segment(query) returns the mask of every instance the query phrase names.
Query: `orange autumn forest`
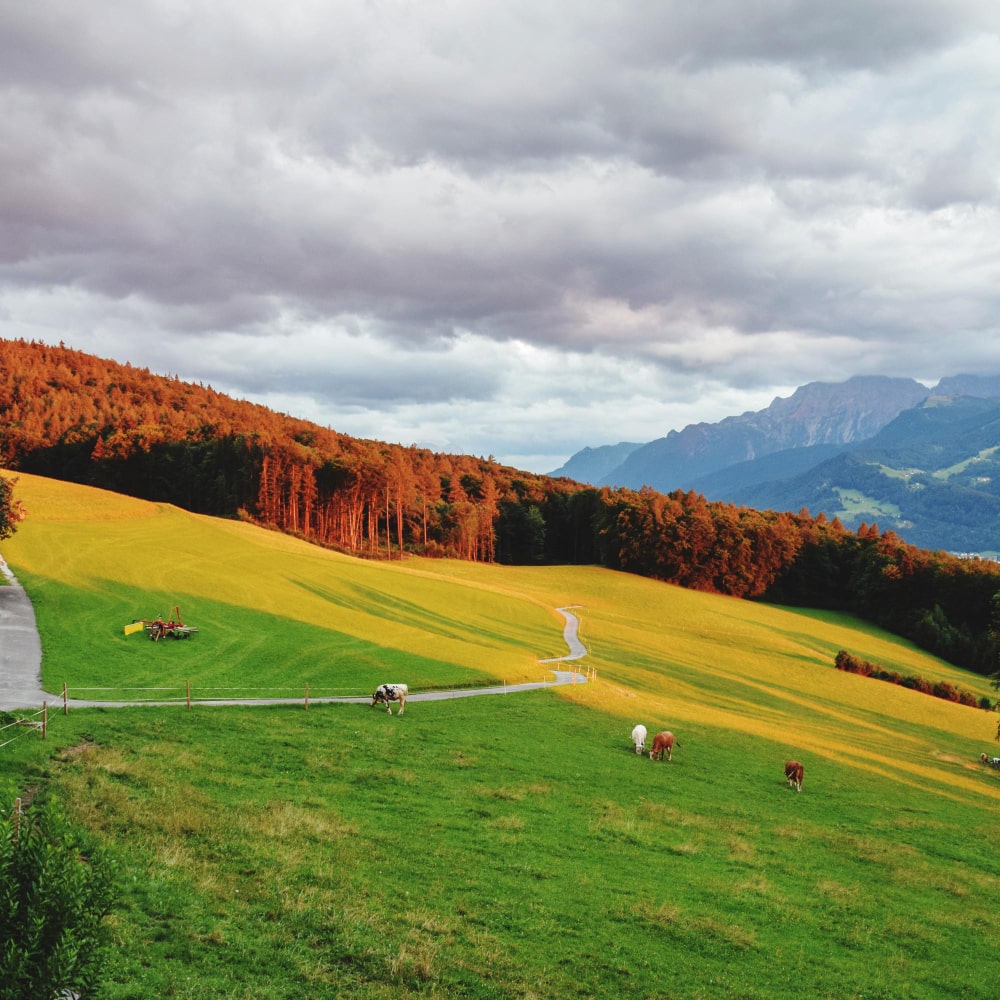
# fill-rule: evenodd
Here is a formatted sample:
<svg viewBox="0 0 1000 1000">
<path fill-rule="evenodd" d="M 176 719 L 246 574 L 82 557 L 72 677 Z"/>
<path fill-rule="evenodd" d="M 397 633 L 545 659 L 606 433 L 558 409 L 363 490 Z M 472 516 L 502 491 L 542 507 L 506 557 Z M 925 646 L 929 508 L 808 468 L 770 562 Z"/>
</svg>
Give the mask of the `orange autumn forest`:
<svg viewBox="0 0 1000 1000">
<path fill-rule="evenodd" d="M 73 350 L 20 340 L 0 340 L 0 465 L 9 481 L 19 471 L 95 486 L 220 517 L 244 519 L 359 556 L 401 559 L 408 553 L 502 563 L 598 564 L 699 590 L 768 601 L 850 611 L 890 629 L 962 667 L 992 676 L 1000 664 L 1000 567 L 995 562 L 921 550 L 870 524 L 849 532 L 836 519 L 711 502 L 695 492 L 596 488 L 569 480 L 520 471 L 493 460 L 355 438 L 195 384 Z"/>
</svg>

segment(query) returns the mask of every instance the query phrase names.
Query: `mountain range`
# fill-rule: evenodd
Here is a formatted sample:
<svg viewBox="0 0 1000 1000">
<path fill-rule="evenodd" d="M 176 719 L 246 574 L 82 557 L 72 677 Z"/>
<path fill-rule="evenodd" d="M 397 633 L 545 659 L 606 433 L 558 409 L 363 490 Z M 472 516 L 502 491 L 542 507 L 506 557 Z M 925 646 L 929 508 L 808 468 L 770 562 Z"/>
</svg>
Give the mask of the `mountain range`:
<svg viewBox="0 0 1000 1000">
<path fill-rule="evenodd" d="M 993 555 L 1000 552 L 1000 376 L 959 375 L 943 378 L 932 388 L 911 379 L 860 375 L 841 383 L 813 382 L 799 388 L 788 398 L 776 398 L 766 409 L 726 418 L 718 422 L 693 424 L 651 442 L 582 449 L 553 474 L 600 486 L 650 487 L 658 491 L 695 490 L 708 498 L 764 509 L 800 511 L 839 519 L 848 529 L 873 523 L 922 548 Z"/>
</svg>

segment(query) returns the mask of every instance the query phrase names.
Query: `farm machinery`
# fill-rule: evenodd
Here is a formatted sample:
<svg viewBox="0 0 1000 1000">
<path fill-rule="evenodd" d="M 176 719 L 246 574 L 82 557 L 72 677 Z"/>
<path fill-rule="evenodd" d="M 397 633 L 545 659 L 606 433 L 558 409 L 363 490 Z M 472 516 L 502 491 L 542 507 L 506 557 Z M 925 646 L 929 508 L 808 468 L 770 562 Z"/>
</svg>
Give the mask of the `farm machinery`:
<svg viewBox="0 0 1000 1000">
<path fill-rule="evenodd" d="M 123 628 L 126 636 L 143 631 L 155 642 L 166 637 L 177 639 L 189 638 L 193 634 L 199 632 L 197 627 L 184 624 L 181 618 L 179 607 L 175 605 L 169 617 L 165 620 L 162 615 L 154 619 L 147 619 L 135 620 Z"/>
</svg>

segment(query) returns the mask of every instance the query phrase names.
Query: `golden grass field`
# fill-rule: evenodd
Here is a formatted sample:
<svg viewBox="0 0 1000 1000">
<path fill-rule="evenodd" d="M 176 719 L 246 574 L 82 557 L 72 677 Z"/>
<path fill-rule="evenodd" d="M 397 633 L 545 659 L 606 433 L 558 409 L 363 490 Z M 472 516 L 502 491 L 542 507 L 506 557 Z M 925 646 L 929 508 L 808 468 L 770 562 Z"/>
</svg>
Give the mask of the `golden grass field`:
<svg viewBox="0 0 1000 1000">
<path fill-rule="evenodd" d="M 660 720 L 680 734 L 701 727 L 731 731 L 752 753 L 755 738 L 786 744 L 790 754 L 847 764 L 944 796 L 1000 802 L 1000 782 L 983 782 L 977 755 L 994 747 L 998 716 L 832 668 L 839 648 L 905 674 L 946 679 L 977 694 L 995 695 L 984 678 L 956 669 L 863 622 L 831 614 L 814 614 L 696 592 L 596 567 L 512 567 L 410 558 L 398 563 L 358 560 L 246 524 L 194 515 L 172 507 L 28 475 L 19 475 L 14 491 L 28 515 L 0 552 L 14 571 L 97 595 L 114 585 L 148 595 L 147 608 L 162 612 L 177 599 L 188 618 L 197 618 L 199 600 L 219 600 L 252 613 L 290 619 L 371 643 L 440 660 L 508 683 L 542 679 L 547 670 L 538 660 L 563 654 L 561 606 L 574 606 L 589 655 L 578 667 L 596 670 L 596 682 L 560 688 L 560 696 L 620 717 L 625 731 L 637 720 Z M 97 657 L 109 623 L 83 621 L 87 656 Z M 46 654 L 44 675 L 50 691 L 72 668 Z M 115 630 L 138 614 L 134 605 L 123 606 Z M 194 641 L 212 643 L 207 631 Z"/>
</svg>

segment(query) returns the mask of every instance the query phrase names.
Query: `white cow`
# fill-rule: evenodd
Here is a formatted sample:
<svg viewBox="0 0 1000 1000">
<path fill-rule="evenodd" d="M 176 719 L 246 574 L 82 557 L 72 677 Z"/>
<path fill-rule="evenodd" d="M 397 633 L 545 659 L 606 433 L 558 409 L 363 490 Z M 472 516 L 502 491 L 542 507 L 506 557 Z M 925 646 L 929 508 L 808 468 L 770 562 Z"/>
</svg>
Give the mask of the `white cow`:
<svg viewBox="0 0 1000 1000">
<path fill-rule="evenodd" d="M 637 724 L 632 731 L 631 735 L 631 739 L 635 747 L 636 754 L 643 754 L 645 742 L 647 735 L 647 730 L 645 726 L 641 724 Z"/>
</svg>

